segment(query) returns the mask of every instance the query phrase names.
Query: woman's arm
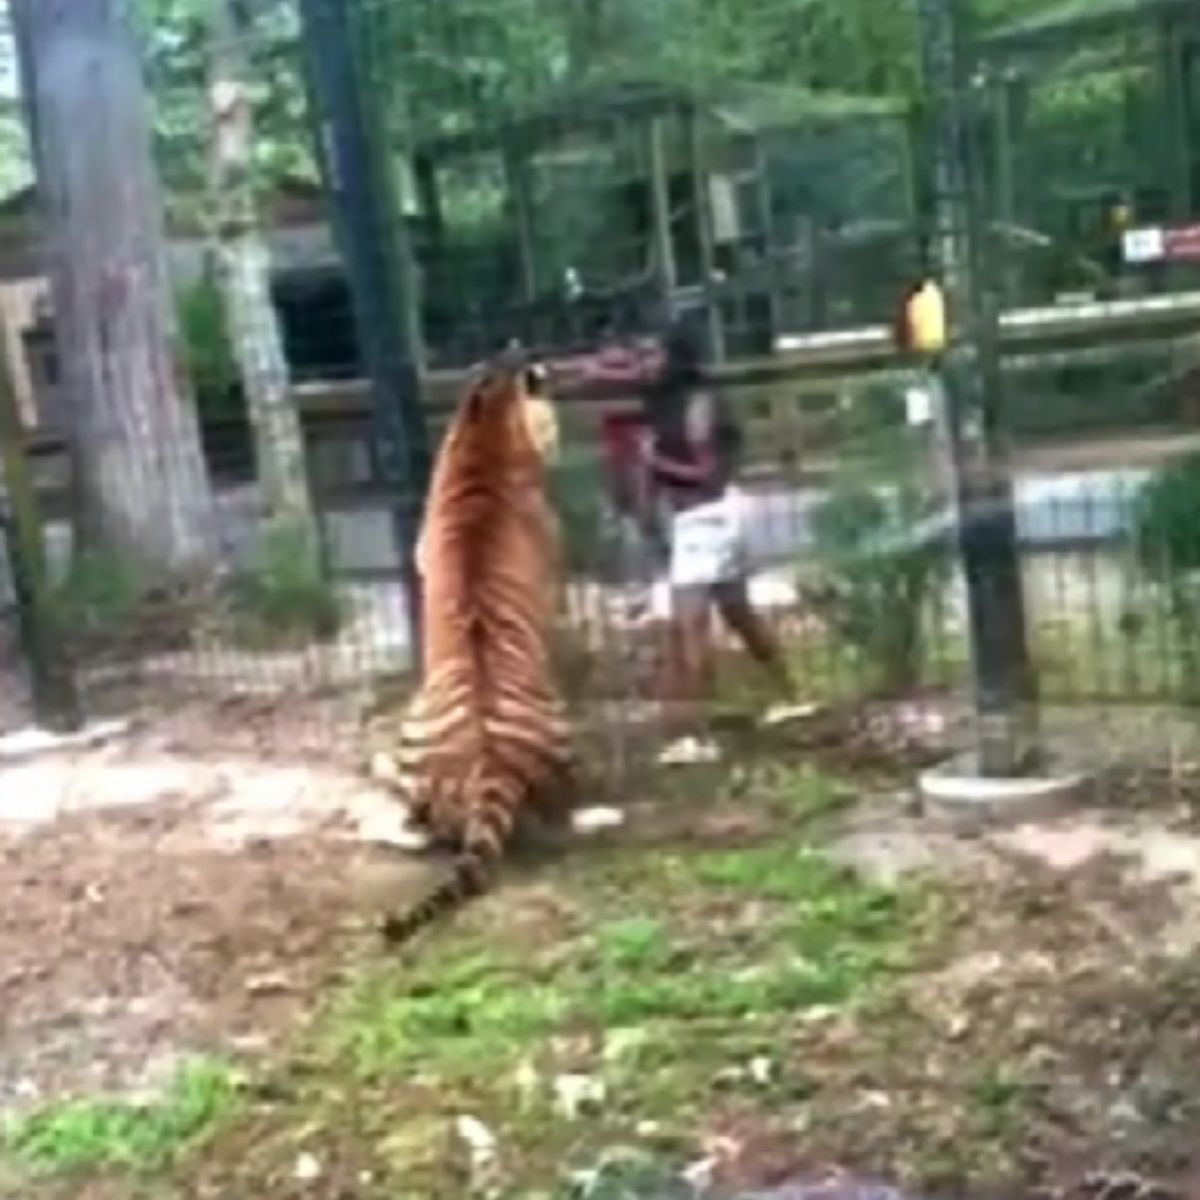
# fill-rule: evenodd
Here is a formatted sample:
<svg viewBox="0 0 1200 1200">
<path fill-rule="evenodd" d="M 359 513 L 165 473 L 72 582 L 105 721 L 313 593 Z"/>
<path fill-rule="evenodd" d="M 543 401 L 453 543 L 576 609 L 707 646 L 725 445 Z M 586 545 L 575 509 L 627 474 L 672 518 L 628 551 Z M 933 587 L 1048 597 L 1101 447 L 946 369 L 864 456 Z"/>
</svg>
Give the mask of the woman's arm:
<svg viewBox="0 0 1200 1200">
<path fill-rule="evenodd" d="M 711 477 L 713 466 L 712 454 L 706 449 L 696 451 L 696 461 L 688 462 L 663 454 L 655 449 L 651 449 L 647 457 L 647 466 L 659 479 L 686 484 L 704 483 Z"/>
</svg>

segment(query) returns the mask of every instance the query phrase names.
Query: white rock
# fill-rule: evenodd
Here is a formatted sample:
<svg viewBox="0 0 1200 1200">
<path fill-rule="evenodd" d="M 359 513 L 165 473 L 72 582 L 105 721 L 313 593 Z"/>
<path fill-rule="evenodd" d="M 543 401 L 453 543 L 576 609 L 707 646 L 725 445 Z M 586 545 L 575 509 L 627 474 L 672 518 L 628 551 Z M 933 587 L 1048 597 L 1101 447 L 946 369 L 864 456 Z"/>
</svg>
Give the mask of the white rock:
<svg viewBox="0 0 1200 1200">
<path fill-rule="evenodd" d="M 748 1063 L 748 1075 L 757 1085 L 764 1086 L 770 1082 L 776 1072 L 773 1062 L 765 1056 L 757 1056 Z"/>
<path fill-rule="evenodd" d="M 583 1074 L 566 1074 L 556 1078 L 554 1084 L 555 1102 L 560 1112 L 569 1119 L 575 1119 L 586 1110 L 595 1108 L 603 1104 L 606 1096 L 606 1089 L 602 1080 Z"/>
<path fill-rule="evenodd" d="M 467 1146 L 473 1156 L 479 1158 L 486 1158 L 494 1155 L 497 1147 L 496 1137 L 488 1127 L 477 1118 L 468 1114 L 457 1117 L 456 1128 L 458 1135 Z"/>
<path fill-rule="evenodd" d="M 625 815 L 622 810 L 608 806 L 592 806 L 575 810 L 571 816 L 571 826 L 576 833 L 586 834 L 621 827 L 625 822 Z"/>
<path fill-rule="evenodd" d="M 322 1172 L 321 1164 L 314 1154 L 307 1152 L 299 1154 L 293 1169 L 293 1178 L 300 1182 L 311 1182 L 319 1178 Z"/>
<path fill-rule="evenodd" d="M 129 721 L 109 721 L 91 724 L 74 733 L 60 734 L 34 727 L 16 731 L 0 737 L 0 759 L 16 759 L 36 754 L 87 747 L 124 735 L 129 729 Z"/>
</svg>

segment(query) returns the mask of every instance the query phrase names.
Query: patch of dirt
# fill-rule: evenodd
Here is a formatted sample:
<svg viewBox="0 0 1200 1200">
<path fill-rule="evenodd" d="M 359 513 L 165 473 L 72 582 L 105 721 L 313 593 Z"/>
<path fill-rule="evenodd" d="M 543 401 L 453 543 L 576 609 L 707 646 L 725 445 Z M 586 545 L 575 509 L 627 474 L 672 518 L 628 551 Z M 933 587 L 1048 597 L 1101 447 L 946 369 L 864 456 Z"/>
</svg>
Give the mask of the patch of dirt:
<svg viewBox="0 0 1200 1200">
<path fill-rule="evenodd" d="M 0 766 L 0 1041 L 0 1115 L 65 1095 L 103 1090 L 140 1091 L 161 1085 L 188 1054 L 255 1056 L 273 1050 L 323 990 L 365 908 L 421 870 L 373 847 L 399 822 L 398 806 L 348 770 L 302 762 L 306 744 L 301 729 L 280 734 L 241 715 L 231 730 L 229 712 L 211 714 L 207 731 L 193 709 L 148 731 L 102 746 Z"/>
<path fill-rule="evenodd" d="M 6 900 L 0 924 L 0 981 L 5 1053 L 0 1066 L 0 1109 L 11 1109 L 68 1093 L 151 1088 L 166 1082 L 186 1053 L 266 1052 L 298 1006 L 319 988 L 344 922 L 348 848 L 312 837 L 262 842 L 253 852 L 236 854 L 201 847 L 196 838 L 178 839 L 193 817 L 185 805 L 165 804 L 152 811 L 74 815 L 8 845 L 0 858 L 0 889 Z"/>
</svg>

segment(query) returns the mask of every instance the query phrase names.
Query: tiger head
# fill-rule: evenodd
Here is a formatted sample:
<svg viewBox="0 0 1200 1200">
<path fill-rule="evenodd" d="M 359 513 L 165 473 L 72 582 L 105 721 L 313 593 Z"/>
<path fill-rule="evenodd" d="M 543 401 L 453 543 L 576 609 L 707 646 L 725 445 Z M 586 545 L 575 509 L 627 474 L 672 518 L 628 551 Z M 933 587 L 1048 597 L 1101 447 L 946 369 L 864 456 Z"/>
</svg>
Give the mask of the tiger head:
<svg viewBox="0 0 1200 1200">
<path fill-rule="evenodd" d="M 468 403 L 471 414 L 477 420 L 495 421 L 504 426 L 504 436 L 526 446 L 545 467 L 557 461 L 559 450 L 559 422 L 548 388 L 548 373 L 542 363 L 509 354 L 487 370 L 473 389 Z"/>
<path fill-rule="evenodd" d="M 527 434 L 544 463 L 552 464 L 558 461 L 560 446 L 559 421 L 549 391 L 547 370 L 542 364 L 536 362 L 525 366 L 521 382 L 523 396 L 522 401 L 522 413 Z"/>
</svg>

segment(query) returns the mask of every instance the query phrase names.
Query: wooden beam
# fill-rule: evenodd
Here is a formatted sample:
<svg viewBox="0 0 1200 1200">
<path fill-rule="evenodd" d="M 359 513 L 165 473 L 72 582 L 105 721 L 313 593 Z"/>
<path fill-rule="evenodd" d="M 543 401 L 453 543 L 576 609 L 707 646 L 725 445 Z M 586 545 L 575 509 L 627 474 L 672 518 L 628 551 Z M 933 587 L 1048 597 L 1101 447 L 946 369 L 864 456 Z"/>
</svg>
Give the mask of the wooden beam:
<svg viewBox="0 0 1200 1200">
<path fill-rule="evenodd" d="M 994 220 L 1006 229 L 1016 225 L 1019 218 L 1016 200 L 1015 144 L 1020 136 L 1016 90 L 1024 85 L 1013 72 L 1001 71 L 991 82 L 994 152 Z M 1021 281 L 1017 256 L 1006 256 L 1002 268 L 1001 288 L 1002 302 L 1011 305 L 1019 301 Z"/>
<path fill-rule="evenodd" d="M 771 195 L 769 161 L 760 136 L 753 139 L 755 171 L 755 193 L 762 232 L 764 263 L 772 341 L 780 332 L 782 323 L 776 255 L 777 238 L 773 204 Z"/>
<path fill-rule="evenodd" d="M 711 356 L 714 362 L 722 362 L 725 358 L 725 341 L 720 289 L 716 280 L 716 261 L 707 158 L 703 121 L 700 114 L 694 111 L 687 115 L 695 224 L 706 304 L 706 312 Z"/>
<path fill-rule="evenodd" d="M 656 115 L 646 122 L 646 145 L 647 167 L 651 206 L 651 260 L 658 290 L 664 305 L 669 305 L 670 297 L 677 285 L 677 274 L 671 221 L 668 172 L 666 148 L 666 118 Z"/>
</svg>

